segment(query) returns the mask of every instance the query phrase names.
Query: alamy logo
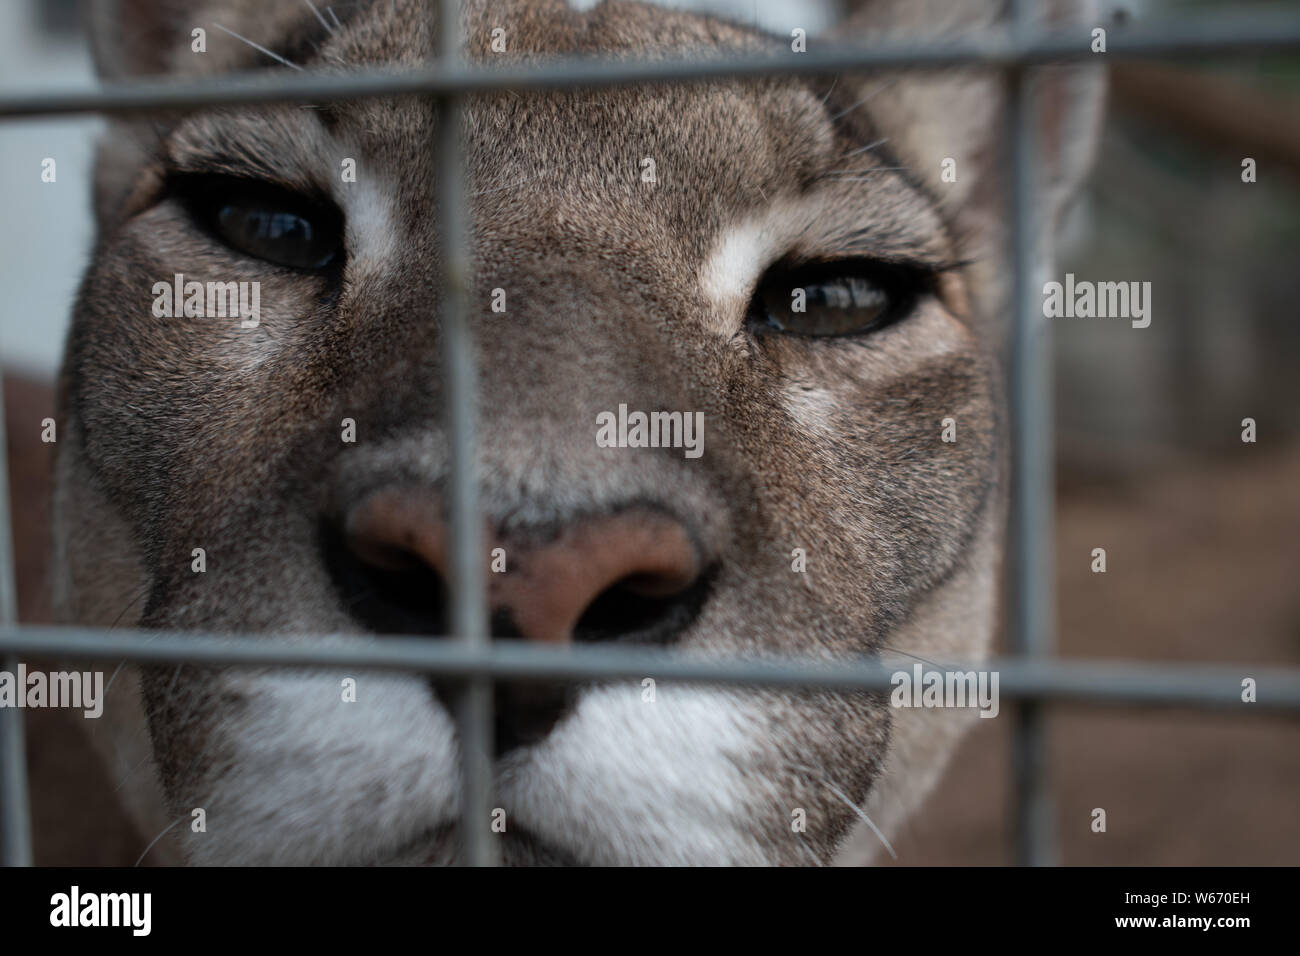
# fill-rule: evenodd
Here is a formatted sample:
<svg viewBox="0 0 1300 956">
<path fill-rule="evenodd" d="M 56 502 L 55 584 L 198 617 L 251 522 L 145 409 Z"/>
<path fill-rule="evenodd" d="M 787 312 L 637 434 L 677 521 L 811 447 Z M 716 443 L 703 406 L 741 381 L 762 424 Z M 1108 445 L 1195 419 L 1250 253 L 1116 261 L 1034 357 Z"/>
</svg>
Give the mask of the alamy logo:
<svg viewBox="0 0 1300 956">
<path fill-rule="evenodd" d="M 103 672 L 56 672 L 28 671 L 25 664 L 19 662 L 16 672 L 0 671 L 0 708 L 65 708 L 82 709 L 85 718 L 98 719 L 103 713 Z"/>
<path fill-rule="evenodd" d="M 81 893 L 77 885 L 72 885 L 69 893 L 58 893 L 51 896 L 50 925 L 56 927 L 130 927 L 134 936 L 148 936 L 151 931 L 151 893 Z"/>
<path fill-rule="evenodd" d="M 618 447 L 683 448 L 685 458 L 699 458 L 703 452 L 704 412 L 628 412 L 626 404 L 619 404 L 617 413 L 605 410 L 596 415 L 596 445 L 603 448 Z"/>
<path fill-rule="evenodd" d="M 185 317 L 206 318 L 238 317 L 242 328 L 256 328 L 260 323 L 260 283 L 256 281 L 202 282 L 191 280 L 186 282 L 183 273 L 174 274 L 173 282 L 159 281 L 152 286 L 154 316 L 161 318 Z"/>
<path fill-rule="evenodd" d="M 1076 282 L 1074 273 L 1067 273 L 1065 284 L 1054 281 L 1046 282 L 1043 288 L 1044 301 L 1043 315 L 1050 318 L 1129 318 L 1133 328 L 1147 328 L 1151 321 L 1151 282 L 1094 282 L 1086 280 Z"/>
<path fill-rule="evenodd" d="M 999 674 L 995 671 L 949 671 L 927 670 L 919 663 L 914 665 L 911 672 L 900 670 L 891 675 L 891 705 L 900 708 L 979 708 L 981 718 L 997 717 L 1000 709 L 998 699 Z"/>
</svg>

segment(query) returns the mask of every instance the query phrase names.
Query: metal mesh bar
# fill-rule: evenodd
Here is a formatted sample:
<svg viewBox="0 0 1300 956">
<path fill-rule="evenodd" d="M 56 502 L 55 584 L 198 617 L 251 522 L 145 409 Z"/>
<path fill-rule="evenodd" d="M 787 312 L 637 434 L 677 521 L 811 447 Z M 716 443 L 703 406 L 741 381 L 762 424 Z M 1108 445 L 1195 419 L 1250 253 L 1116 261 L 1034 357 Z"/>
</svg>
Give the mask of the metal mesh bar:
<svg viewBox="0 0 1300 956">
<path fill-rule="evenodd" d="M 403 72 L 365 71 L 345 76 L 255 74 L 221 79 L 156 81 L 113 85 L 85 91 L 49 90 L 0 95 L 0 119 L 88 113 L 115 115 L 172 109 L 282 102 L 328 103 L 339 100 L 404 95 L 446 96 L 452 94 L 751 78 L 791 74 L 820 75 L 888 69 L 936 69 L 954 66 L 1004 67 L 1093 58 L 1086 32 L 1030 33 L 1017 40 L 998 30 L 944 45 L 908 44 L 765 57 L 758 55 L 686 61 L 616 61 L 596 59 L 558 59 L 543 64 L 499 67 L 441 66 Z M 1246 53 L 1283 52 L 1300 48 L 1300 25 L 1293 17 L 1253 21 L 1235 17 L 1171 26 L 1149 35 L 1116 33 L 1108 39 L 1107 62 L 1117 58 L 1173 58 Z"/>
<path fill-rule="evenodd" d="M 435 180 L 431 185 L 436 194 L 442 293 L 439 321 L 448 441 L 451 454 L 449 484 L 451 570 L 450 581 L 452 631 L 470 652 L 484 649 L 489 641 L 483 559 L 483 531 L 476 477 L 477 405 L 477 372 L 469 323 L 470 243 L 461 138 L 463 94 L 447 94 L 438 100 Z M 496 863 L 496 844 L 490 829 L 493 737 L 493 684 L 487 676 L 473 675 L 457 689 L 455 704 L 462 760 L 461 827 L 467 862 L 478 867 Z M 461 28 L 459 0 L 440 0 L 440 64 L 454 69 L 460 60 Z"/>
<path fill-rule="evenodd" d="M 360 639 L 311 645 L 289 638 L 219 636 L 185 632 L 97 630 L 93 628 L 25 627 L 0 630 L 0 651 L 84 660 L 141 663 L 186 663 L 204 666 L 290 666 L 426 672 L 453 681 L 481 675 L 496 680 L 562 682 L 645 678 L 708 683 L 784 687 L 817 687 L 838 691 L 885 691 L 900 665 L 866 659 L 750 658 L 711 658 L 652 647 L 586 646 L 560 650 L 518 641 L 497 641 L 471 648 L 464 642 L 417 635 L 369 642 Z M 1300 711 L 1300 668 L 1218 667 L 1113 661 L 1010 658 L 973 663 L 935 662 L 934 668 L 945 670 L 987 670 L 999 672 L 999 692 L 1017 700 L 1036 698 L 1096 703 L 1224 708 L 1244 714 Z M 1248 676 L 1256 680 L 1259 701 L 1245 706 L 1241 700 L 1241 680 Z"/>
<path fill-rule="evenodd" d="M 0 707 L 0 862 L 8 866 L 31 865 L 30 817 L 28 802 L 26 758 L 22 710 Z M 9 491 L 3 378 L 0 374 L 0 628 L 11 628 L 17 620 L 16 588 Z M 0 669 L 15 672 L 17 656 L 0 652 Z"/>
<path fill-rule="evenodd" d="M 1034 272 L 1039 262 L 1035 215 L 1038 199 L 1036 112 L 1031 73 L 1023 64 L 1006 69 L 1007 124 L 1006 135 L 1011 148 L 1008 204 L 1013 285 L 1009 404 L 1011 420 L 1011 504 L 1008 564 L 1015 584 L 1008 610 L 1009 642 L 1013 652 L 1031 659 L 1049 656 L 1054 640 L 1053 460 L 1050 328 L 1033 300 Z M 1017 711 L 1012 764 L 1017 861 L 1025 865 L 1047 865 L 1056 859 L 1053 809 L 1047 772 L 1045 715 L 1038 700 L 1025 700 Z M 1026 0 L 1015 0 L 1012 9 L 1012 35 L 1023 37 L 1029 25 Z"/>
<path fill-rule="evenodd" d="M 1245 714 L 1300 709 L 1300 669 L 1237 670 L 1123 662 L 1091 663 L 1050 659 L 1053 602 L 1051 588 L 1051 380 L 1044 324 L 1032 322 L 1034 128 L 1027 98 L 1027 65 L 1092 57 L 1086 33 L 1030 33 L 1019 1 L 1014 26 L 941 46 L 917 44 L 783 56 L 686 62 L 572 61 L 488 69 L 466 66 L 458 60 L 457 30 L 444 30 L 440 60 L 427 69 L 398 73 L 375 71 L 346 76 L 255 76 L 115 85 L 89 91 L 53 91 L 0 95 L 0 119 L 88 113 L 119 115 L 170 109 L 277 102 L 319 102 L 402 94 L 434 96 L 440 105 L 436 181 L 443 300 L 440 317 L 451 471 L 453 641 L 414 637 L 401 642 L 304 645 L 277 640 L 247 640 L 178 633 L 17 627 L 3 419 L 0 396 L 0 661 L 34 653 L 71 658 L 226 665 L 333 666 L 421 671 L 464 682 L 457 715 L 463 740 L 463 822 L 469 862 L 494 862 L 488 824 L 491 787 L 491 689 L 493 680 L 583 681 L 654 676 L 668 680 L 864 691 L 887 691 L 896 668 L 872 661 L 708 660 L 660 649 L 587 647 L 561 652 L 488 639 L 482 558 L 482 534 L 474 475 L 476 372 L 468 323 L 469 232 L 459 134 L 462 96 L 477 92 L 664 82 L 980 65 L 1005 69 L 1011 90 L 1008 119 L 1012 150 L 1011 227 L 1015 285 L 1010 397 L 1013 414 L 1013 527 L 1010 547 L 1018 586 L 1012 607 L 1012 646 L 1022 657 L 971 666 L 1000 674 L 1000 694 L 1027 702 L 1018 731 L 1021 858 L 1029 863 L 1049 860 L 1052 844 L 1046 818 L 1039 701 L 1218 708 Z M 1260 20 L 1234 15 L 1117 34 L 1109 38 L 1107 59 L 1262 53 L 1300 49 L 1300 23 L 1294 17 Z M 0 835 L 5 863 L 30 863 L 30 832 L 20 710 L 0 709 Z M 1247 675 L 1259 682 L 1259 702 L 1242 707 L 1239 683 Z M 439 0 L 442 25 L 459 24 L 457 0 Z"/>
</svg>

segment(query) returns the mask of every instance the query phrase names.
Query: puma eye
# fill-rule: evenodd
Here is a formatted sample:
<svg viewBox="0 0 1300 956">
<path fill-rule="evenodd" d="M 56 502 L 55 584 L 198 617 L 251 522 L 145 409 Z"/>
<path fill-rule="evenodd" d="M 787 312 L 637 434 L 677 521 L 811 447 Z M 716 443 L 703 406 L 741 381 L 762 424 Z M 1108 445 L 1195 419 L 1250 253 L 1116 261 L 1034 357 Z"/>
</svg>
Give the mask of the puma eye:
<svg viewBox="0 0 1300 956">
<path fill-rule="evenodd" d="M 188 182 L 179 189 L 193 219 L 206 231 L 238 252 L 288 268 L 305 271 L 320 271 L 334 262 L 342 250 L 342 215 L 333 206 L 269 184 L 226 179 L 213 180 Z"/>
<path fill-rule="evenodd" d="M 223 205 L 216 212 L 215 231 L 232 247 L 249 255 L 292 268 L 305 269 L 319 269 L 328 264 L 336 253 L 336 243 L 314 219 L 299 212 L 269 203 L 241 198 Z"/>
<path fill-rule="evenodd" d="M 851 260 L 847 261 L 814 263 L 796 267 L 778 266 L 768 272 L 759 283 L 749 306 L 747 321 L 754 331 L 820 337 L 863 335 L 880 330 L 905 318 L 913 311 L 919 299 L 933 289 L 934 276 L 930 271 L 914 265 L 886 263 L 876 260 Z"/>
</svg>

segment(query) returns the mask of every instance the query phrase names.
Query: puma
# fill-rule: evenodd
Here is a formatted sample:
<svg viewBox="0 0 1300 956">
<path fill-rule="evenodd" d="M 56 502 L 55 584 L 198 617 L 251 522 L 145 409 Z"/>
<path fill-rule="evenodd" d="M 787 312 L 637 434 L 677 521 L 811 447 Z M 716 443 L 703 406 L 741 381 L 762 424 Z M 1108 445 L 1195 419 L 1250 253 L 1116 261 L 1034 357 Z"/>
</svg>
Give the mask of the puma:
<svg viewBox="0 0 1300 956">
<path fill-rule="evenodd" d="M 1006 456 L 998 353 L 1008 318 L 1003 78 L 971 69 L 472 96 L 463 123 L 474 271 L 470 293 L 480 387 L 479 479 L 489 549 L 501 558 L 488 575 L 494 638 L 554 642 L 648 642 L 708 656 L 786 654 L 978 661 L 994 634 L 1005 512 Z M 373 642 L 446 633 L 447 442 L 442 419 L 432 147 L 438 116 L 426 98 L 191 111 L 111 124 L 99 150 L 95 186 L 98 238 L 80 290 L 61 374 L 55 529 L 58 615 L 66 623 Z M 506 863 L 639 864 L 808 864 L 868 861 L 891 833 L 929 791 L 976 710 L 890 707 L 887 695 L 684 686 L 627 681 L 546 693 L 497 688 L 495 800 L 507 820 L 499 843 Z M 459 858 L 457 737 L 441 688 L 421 675 L 184 666 L 120 669 L 96 734 L 144 834 L 162 833 L 166 858 L 198 864 L 453 863 Z M 95 5 L 96 58 L 104 78 L 417 67 L 435 56 L 434 4 L 410 0 L 326 4 L 292 0 L 106 0 Z M 563 56 L 690 58 L 785 51 L 791 39 L 700 14 L 625 1 L 470 0 L 464 4 L 465 57 L 489 65 Z M 1048 237 L 1089 166 L 1103 91 L 1091 68 L 1043 68 L 1038 213 Z M 833 32 L 837 44 L 944 38 L 999 26 L 1004 4 L 990 0 L 865 0 Z M 599 415 L 621 408 L 697 417 L 708 429 L 701 453 L 597 441 Z M 179 276 L 259 289 L 259 320 L 155 313 L 153 287 Z M 1051 23 L 1091 22 L 1081 3 L 1034 5 Z"/>
</svg>

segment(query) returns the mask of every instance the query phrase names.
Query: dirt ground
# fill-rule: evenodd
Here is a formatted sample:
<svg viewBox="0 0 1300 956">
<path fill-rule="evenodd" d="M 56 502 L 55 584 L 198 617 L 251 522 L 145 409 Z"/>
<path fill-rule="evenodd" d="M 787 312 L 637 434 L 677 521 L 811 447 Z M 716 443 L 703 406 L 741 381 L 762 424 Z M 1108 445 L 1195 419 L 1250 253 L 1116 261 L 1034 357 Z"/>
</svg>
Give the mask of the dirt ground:
<svg viewBox="0 0 1300 956">
<path fill-rule="evenodd" d="M 1062 486 L 1058 511 L 1059 652 L 1066 657 L 1242 664 L 1245 677 L 1255 665 L 1300 665 L 1300 447 L 1273 449 L 1258 443 L 1208 463 L 1110 481 Z M 1051 770 L 1063 862 L 1070 864 L 1300 864 L 1300 719 L 1062 705 L 1050 711 Z M 112 785 L 81 738 L 77 719 L 61 711 L 27 711 L 36 862 L 43 864 L 131 865 L 150 838 L 133 832 L 117 805 Z M 900 864 L 1010 864 L 1013 840 L 1009 810 L 1010 720 L 979 721 L 931 800 L 893 840 Z M 28 622 L 49 621 L 43 546 L 48 534 L 49 450 L 39 439 L 39 423 L 52 401 L 47 387 L 8 376 L 5 384 L 21 615 Z M 1094 547 L 1107 549 L 1108 573 L 1089 571 Z M 1107 833 L 1091 833 L 1091 811 L 1106 808 Z"/>
<path fill-rule="evenodd" d="M 1062 487 L 1057 517 L 1058 547 L 1059 654 L 1070 657 L 1242 665 L 1242 676 L 1250 676 L 1252 665 L 1300 665 L 1300 447 L 1277 449 L 1245 444 L 1227 457 L 1189 469 L 1135 476 L 1128 481 Z M 1049 724 L 1051 767 L 1062 863 L 1087 865 L 1300 865 L 1300 718 L 1255 717 L 1189 710 L 1149 710 L 1061 706 L 1052 711 Z M 1011 721 L 980 721 L 931 800 L 894 842 L 901 864 L 1002 864 L 1012 860 L 1009 777 Z M 1099 806 L 1107 811 L 1107 833 L 1091 832 L 1091 811 Z M 1091 551 L 1106 548 L 1107 573 L 1091 573 Z"/>
</svg>

